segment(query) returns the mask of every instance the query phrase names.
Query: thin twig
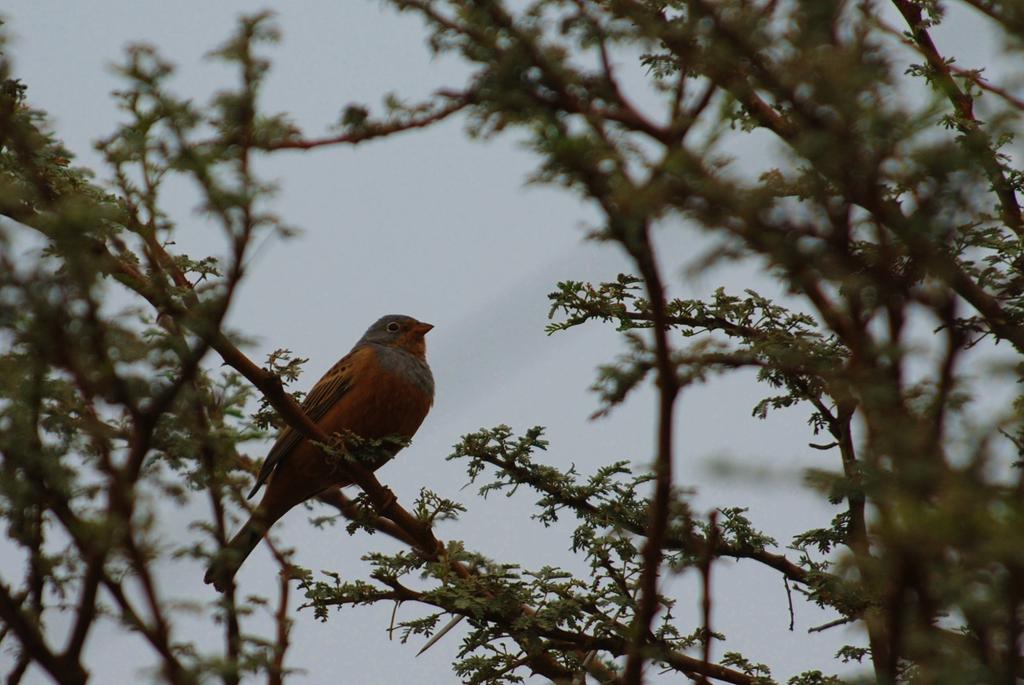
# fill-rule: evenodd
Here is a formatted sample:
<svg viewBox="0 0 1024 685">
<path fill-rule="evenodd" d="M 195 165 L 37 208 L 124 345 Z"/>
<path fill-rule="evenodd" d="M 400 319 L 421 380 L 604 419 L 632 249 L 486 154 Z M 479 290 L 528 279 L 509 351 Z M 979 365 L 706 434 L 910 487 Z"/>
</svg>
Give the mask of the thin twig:
<svg viewBox="0 0 1024 685">
<path fill-rule="evenodd" d="M 426 114 L 412 116 L 407 119 L 397 119 L 388 122 L 368 124 L 350 132 L 333 136 L 313 139 L 298 139 L 288 138 L 261 146 L 258 148 L 266 151 L 287 150 L 308 150 L 322 147 L 346 144 L 353 145 L 402 132 L 426 127 L 435 124 L 465 108 L 472 102 L 472 98 L 464 94 L 449 94 L 449 103 Z"/>
<path fill-rule="evenodd" d="M 703 663 L 710 665 L 711 661 L 711 645 L 713 637 L 711 618 L 712 607 L 711 576 L 712 567 L 715 556 L 715 549 L 719 533 L 717 525 L 718 510 L 714 510 L 710 513 L 709 520 L 708 542 L 705 548 L 700 568 L 702 581 L 702 599 L 701 604 L 704 639 L 702 651 Z M 703 682 L 707 682 L 706 677 L 702 677 Z M 789 582 L 784 578 L 784 582 Z"/>
<path fill-rule="evenodd" d="M 795 616 L 793 603 L 791 589 L 787 578 L 783 575 L 784 587 L 786 592 L 788 604 L 788 610 L 790 619 L 789 626 L 789 632 L 794 632 Z"/>
</svg>

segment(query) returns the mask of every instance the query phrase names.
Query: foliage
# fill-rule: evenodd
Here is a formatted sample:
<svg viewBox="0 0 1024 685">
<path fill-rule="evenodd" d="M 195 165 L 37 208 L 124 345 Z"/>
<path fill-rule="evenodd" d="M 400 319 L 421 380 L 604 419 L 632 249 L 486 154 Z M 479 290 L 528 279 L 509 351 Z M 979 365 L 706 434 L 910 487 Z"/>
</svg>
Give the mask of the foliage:
<svg viewBox="0 0 1024 685">
<path fill-rule="evenodd" d="M 277 28 L 267 15 L 249 16 L 212 56 L 237 70 L 237 84 L 201 106 L 169 92 L 172 67 L 146 46 L 128 50 L 119 101 L 128 120 L 98 145 L 113 181 L 103 185 L 79 167 L 0 61 L 0 230 L 0 509 L 8 540 L 20 550 L 21 577 L 0 579 L 0 639 L 17 645 L 13 684 L 34 664 L 62 684 L 88 681 L 82 646 L 100 618 L 109 613 L 146 640 L 164 682 L 235 682 L 254 673 L 282 683 L 295 586 L 320 621 L 347 605 L 408 602 L 427 612 L 398 626 L 401 638 L 436 634 L 446 614 L 465 618 L 470 627 L 453 669 L 465 683 L 519 682 L 534 673 L 558 682 L 640 682 L 662 669 L 703 682 L 774 683 L 768 666 L 734 651 L 716 655 L 710 577 L 726 557 L 772 569 L 802 595 L 862 630 L 869 646 L 841 649 L 837 662 L 861 662 L 874 682 L 1014 682 L 1024 675 L 1021 652 L 1024 597 L 1023 398 L 995 410 L 976 399 L 1024 369 L 1021 174 L 1010 148 L 1024 105 L 1010 90 L 940 52 L 932 33 L 951 10 L 982 12 L 1012 52 L 1024 35 L 1024 17 L 1013 2 L 694 0 L 532 0 L 390 0 L 391 5 L 422 17 L 432 49 L 458 55 L 473 69 L 466 85 L 412 106 L 390 97 L 383 117 L 351 104 L 331 137 L 309 139 L 283 114 L 265 114 L 259 98 Z M 610 325 L 622 334 L 627 353 L 598 369 L 595 387 L 605 416 L 650 380 L 657 389 L 656 450 L 646 471 L 624 462 L 564 471 L 544 463 L 544 429 L 485 428 L 465 435 L 452 451 L 484 495 L 521 489 L 536 492 L 536 521 L 573 520 L 571 551 L 591 568 L 585 579 L 553 565 L 532 570 L 435 538 L 432 523 L 462 515 L 465 507 L 425 490 L 407 511 L 356 459 L 346 465 L 363 494 L 323 493 L 320 503 L 358 528 L 382 532 L 405 544 L 398 553 L 368 552 L 369 579 L 320 578 L 294 566 L 270 541 L 283 573 L 277 602 L 240 597 L 233 586 L 214 609 L 226 636 L 220 649 L 171 639 L 177 608 L 162 602 L 154 569 L 165 550 L 151 529 L 155 498 L 206 499 L 213 515 L 200 523 L 206 542 L 180 552 L 207 559 L 223 545 L 254 466 L 236 448 L 285 422 L 329 449 L 332 439 L 311 423 L 282 385 L 297 378 L 303 361 L 278 350 L 261 369 L 238 349 L 244 340 L 223 325 L 254 245 L 268 232 L 293 232 L 272 210 L 274 186 L 253 173 L 254 155 L 349 144 L 427 125 L 464 111 L 472 136 L 520 132 L 539 160 L 534 182 L 561 185 L 601 211 L 591 238 L 621 247 L 635 269 L 610 283 L 561 282 L 551 297 L 552 333 L 570 335 L 579 326 Z M 699 516 L 673 477 L 675 400 L 715 374 L 753 369 L 768 393 L 751 411 L 760 420 L 781 407 L 804 408 L 813 445 L 834 458 L 835 468 L 808 473 L 808 481 L 843 512 L 830 521 L 813 522 L 783 549 L 735 507 Z M 671 298 L 667 271 L 682 266 L 656 248 L 654 231 L 684 223 L 703 228 L 716 246 L 695 268 L 733 262 L 759 269 L 788 293 L 784 301 L 718 289 L 705 299 Z M 220 233 L 223 253 L 196 257 L 172 252 L 175 227 L 163 203 L 163 186 L 176 177 L 194 182 L 205 218 Z M 667 571 L 701 578 L 702 624 L 682 625 L 662 589 Z M 754 134 L 776 143 L 778 167 L 752 172 L 728 152 Z M 266 606 L 279 627 L 274 641 L 252 637 L 242 628 L 250 613 Z M 639 55 L 649 93 L 642 108 L 620 75 Z M 46 247 L 37 262 L 16 262 L 17 245 L 31 234 Z M 997 352 L 1008 361 L 998 377 L 968 366 Z M 788 679 L 793 684 L 838 683 L 837 677 L 813 670 Z M 67 635 L 53 632 L 57 612 L 70 614 Z M 202 365 L 215 352 L 228 368 Z"/>
</svg>

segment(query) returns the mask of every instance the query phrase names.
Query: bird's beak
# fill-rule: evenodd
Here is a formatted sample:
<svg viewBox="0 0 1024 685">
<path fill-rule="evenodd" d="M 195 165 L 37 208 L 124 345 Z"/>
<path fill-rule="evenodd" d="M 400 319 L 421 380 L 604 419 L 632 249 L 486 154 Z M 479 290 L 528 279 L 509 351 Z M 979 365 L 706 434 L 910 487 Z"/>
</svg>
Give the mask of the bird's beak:
<svg viewBox="0 0 1024 685">
<path fill-rule="evenodd" d="M 418 322 L 412 327 L 412 332 L 421 336 L 424 335 L 435 327 L 431 324 L 423 322 Z"/>
</svg>

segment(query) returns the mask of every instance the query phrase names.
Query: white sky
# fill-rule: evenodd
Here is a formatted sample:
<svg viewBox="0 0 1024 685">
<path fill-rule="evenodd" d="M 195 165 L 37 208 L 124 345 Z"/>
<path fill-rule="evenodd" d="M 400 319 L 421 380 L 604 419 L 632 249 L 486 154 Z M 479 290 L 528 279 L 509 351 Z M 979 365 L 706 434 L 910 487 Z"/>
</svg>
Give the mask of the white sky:
<svg viewBox="0 0 1024 685">
<path fill-rule="evenodd" d="M 437 383 L 437 403 L 412 445 L 378 474 L 407 506 L 422 486 L 459 500 L 471 508 L 461 521 L 438 529 L 441 539 L 458 539 L 498 560 L 535 568 L 548 563 L 586 572 L 566 551 L 572 523 L 546 530 L 528 519 L 533 499 L 525 489 L 512 499 L 480 500 L 466 483 L 462 465 L 443 461 L 461 434 L 506 422 L 519 431 L 545 424 L 552 444 L 545 458 L 562 467 L 575 463 L 584 474 L 617 459 L 649 460 L 654 423 L 654 393 L 642 391 L 607 420 L 589 422 L 597 400 L 588 390 L 596 366 L 622 350 L 616 333 L 596 326 L 546 337 L 547 294 L 560 279 L 602 280 L 628 267 L 613 247 L 582 243 L 583 227 L 596 216 L 573 196 L 551 189 L 522 186 L 534 160 L 508 136 L 485 143 L 468 141 L 459 118 L 433 128 L 351 148 L 278 155 L 260 168 L 282 186 L 272 209 L 303 232 L 291 241 L 272 240 L 261 248 L 230 316 L 230 326 L 259 341 L 248 352 L 256 362 L 279 346 L 311 359 L 297 388 L 306 389 L 383 313 L 406 313 L 435 324 L 427 352 Z M 8 0 L 0 11 L 7 17 L 16 72 L 28 85 L 31 104 L 51 112 L 57 132 L 85 166 L 97 166 L 90 142 L 111 132 L 117 114 L 108 92 L 120 86 L 110 69 L 128 42 L 150 41 L 179 68 L 174 88 L 201 101 L 231 76 L 201 57 L 231 32 L 238 12 L 258 9 L 248 2 L 129 2 L 71 3 L 52 0 Z M 349 101 L 376 104 L 391 90 L 413 100 L 441 86 L 459 86 L 467 70 L 452 59 L 431 60 L 418 19 L 382 9 L 380 2 L 279 3 L 284 42 L 270 53 L 275 64 L 263 99 L 267 111 L 287 110 L 309 135 L 320 135 Z M 806 409 L 789 410 L 761 422 L 750 418 L 751 407 L 764 393 L 744 375 L 687 390 L 678 409 L 677 483 L 697 489 L 696 510 L 704 513 L 716 506 L 749 506 L 751 519 L 783 544 L 807 527 L 827 525 L 834 512 L 804 490 L 798 471 L 805 466 L 837 467 L 835 456 L 807 449 Z M 780 682 L 805 669 L 840 670 L 829 658 L 841 644 L 860 641 L 850 628 L 806 635 L 806 629 L 836 617 L 802 602 L 796 592 L 796 631 L 791 633 L 781 577 L 752 563 L 716 565 L 714 627 L 729 636 L 713 653 L 733 650 L 770 665 Z M 454 633 L 422 657 L 414 658 L 418 645 L 402 646 L 386 638 L 391 606 L 344 611 L 319 624 L 308 610 L 296 613 L 288 666 L 304 672 L 289 682 L 313 685 L 348 680 L 362 683 L 457 682 L 449 667 L 459 641 Z M 297 550 L 296 563 L 358 577 L 363 552 L 394 547 L 383 537 L 314 530 L 297 509 L 277 529 Z M 748 286 L 773 294 L 761 277 L 734 269 L 688 282 L 679 269 L 699 252 L 700 239 L 678 226 L 659 235 L 677 295 L 706 297 L 720 284 L 737 293 Z M 152 662 L 147 651 L 109 624 L 93 633 L 86 650 L 95 683 L 134 683 Z M 187 188 L 173 187 L 169 207 L 179 223 L 178 248 L 196 256 L 220 251 L 219 237 L 197 220 Z M 197 564 L 170 560 L 162 565 L 163 596 L 185 600 L 214 600 Z M 277 578 L 262 546 L 238 575 L 242 592 L 274 594 Z M 699 597 L 692 577 L 673 583 L 684 633 L 699 625 Z M 188 520 L 208 513 L 198 504 L 190 511 L 166 510 L 161 528 L 170 544 L 189 540 Z M 180 620 L 178 637 L 212 647 L 222 637 L 205 615 Z M 768 472 L 737 479 L 716 478 L 707 465 L 722 455 Z M 764 163 L 771 151 L 753 138 L 743 152 Z M 950 41 L 969 43 L 974 23 L 950 34 Z M 245 629 L 269 635 L 267 623 L 253 618 Z M 0 670 L 12 664 L 10 650 L 0 653 Z M 409 605 L 398 610 L 400 619 L 417 615 Z M 47 682 L 36 669 L 25 682 Z"/>
</svg>

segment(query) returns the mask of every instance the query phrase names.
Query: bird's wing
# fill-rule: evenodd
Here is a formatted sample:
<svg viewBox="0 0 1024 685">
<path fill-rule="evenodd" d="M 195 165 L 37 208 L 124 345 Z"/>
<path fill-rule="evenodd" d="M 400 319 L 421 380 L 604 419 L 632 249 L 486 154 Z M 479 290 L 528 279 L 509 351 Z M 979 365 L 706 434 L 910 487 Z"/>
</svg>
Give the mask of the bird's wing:
<svg viewBox="0 0 1024 685">
<path fill-rule="evenodd" d="M 363 356 L 374 353 L 369 347 L 360 347 L 353 350 L 338 362 L 314 385 L 301 405 L 304 411 L 314 423 L 318 422 L 336 402 L 352 388 L 356 374 L 355 370 L 364 363 Z M 281 432 L 262 465 L 255 484 L 247 498 L 251 498 L 267 480 L 274 469 L 305 437 L 290 427 L 286 426 Z"/>
</svg>

